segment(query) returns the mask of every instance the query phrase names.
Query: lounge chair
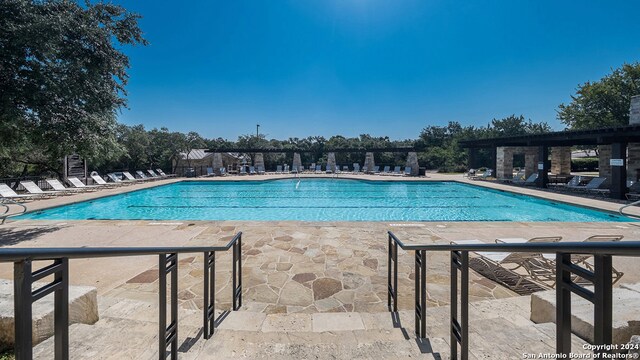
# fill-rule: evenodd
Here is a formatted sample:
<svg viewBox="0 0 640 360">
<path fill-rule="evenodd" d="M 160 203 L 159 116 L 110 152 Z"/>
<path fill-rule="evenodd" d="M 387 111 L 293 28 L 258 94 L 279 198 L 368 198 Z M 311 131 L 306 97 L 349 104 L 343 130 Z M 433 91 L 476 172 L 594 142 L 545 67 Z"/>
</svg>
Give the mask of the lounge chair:
<svg viewBox="0 0 640 360">
<path fill-rule="evenodd" d="M 520 184 L 524 182 L 525 182 L 525 171 L 520 170 L 512 178 L 498 178 L 497 181 L 509 183 L 513 183 Z"/>
<path fill-rule="evenodd" d="M 18 201 L 24 201 L 29 200 L 40 199 L 44 196 L 35 194 L 18 194 L 6 184 L 0 183 L 0 197 Z"/>
<path fill-rule="evenodd" d="M 43 191 L 37 184 L 32 181 L 21 181 L 20 184 L 25 188 L 28 193 L 35 195 L 40 195 L 44 197 L 52 197 L 60 195 L 67 195 L 70 193 L 66 191 Z"/>
<path fill-rule="evenodd" d="M 246 167 L 245 166 L 241 166 L 240 169 L 239 175 L 247 175 Z"/>
<path fill-rule="evenodd" d="M 147 181 L 156 180 L 152 178 L 145 175 L 141 170 L 137 170 L 136 173 L 140 178 Z"/>
<path fill-rule="evenodd" d="M 259 165 L 261 166 L 257 166 L 257 172 L 260 176 L 261 175 L 265 174 L 265 170 L 263 166 Z"/>
<path fill-rule="evenodd" d="M 394 168 L 393 175 L 401 175 L 401 166 L 395 166 Z"/>
<path fill-rule="evenodd" d="M 342 172 L 349 172 L 349 167 L 346 165 L 345 164 L 342 168 Z"/>
<path fill-rule="evenodd" d="M 472 180 L 486 180 L 493 175 L 493 170 L 491 169 L 486 169 L 484 173 L 478 175 L 477 173 L 476 175 L 471 177 Z"/>
<path fill-rule="evenodd" d="M 573 264 L 580 265 L 590 271 L 595 272 L 594 266 L 589 260 L 594 256 L 583 254 L 572 254 L 571 259 Z M 585 242 L 598 242 L 619 241 L 625 236 L 621 235 L 593 235 L 582 241 Z M 625 274 L 617 269 L 615 269 L 612 265 L 612 283 L 615 284 Z M 588 281 L 581 279 L 575 279 L 579 282 L 589 283 Z"/>
<path fill-rule="evenodd" d="M 601 189 L 600 187 L 606 182 L 607 178 L 605 177 L 598 177 L 591 179 L 585 186 L 580 186 L 570 187 L 570 189 L 578 191 L 582 191 L 586 192 L 604 194 L 610 191 L 607 189 Z"/>
<path fill-rule="evenodd" d="M 215 176 L 215 173 L 212 167 L 207 167 L 207 174 L 203 176 L 210 177 Z"/>
<path fill-rule="evenodd" d="M 412 167 L 405 167 L 404 174 L 406 176 L 410 176 L 412 172 Z"/>
<path fill-rule="evenodd" d="M 326 164 L 325 167 L 325 173 L 330 174 L 328 173 L 333 173 L 334 171 L 329 164 Z"/>
<path fill-rule="evenodd" d="M 135 183 L 135 180 L 123 180 L 119 177 L 117 176 L 113 173 L 108 173 L 107 176 L 113 183 L 125 185 L 130 185 Z"/>
<path fill-rule="evenodd" d="M 152 178 L 156 178 L 160 179 L 165 177 L 160 175 L 159 175 L 152 170 L 150 169 L 146 171 L 151 175 Z"/>
<path fill-rule="evenodd" d="M 316 165 L 315 169 L 315 173 L 320 173 L 322 172 L 321 167 L 321 165 Z"/>
<path fill-rule="evenodd" d="M 227 174 L 226 168 L 225 167 L 221 167 L 219 170 L 220 174 L 220 176 L 226 176 Z"/>
<path fill-rule="evenodd" d="M 519 292 L 532 287 L 531 282 L 537 289 L 549 289 L 553 287 L 547 284 L 548 274 L 555 268 L 540 253 L 522 252 L 496 252 L 489 251 L 485 252 L 474 252 L 477 256 L 477 260 L 493 279 L 503 283 L 512 287 L 514 291 Z M 451 243 L 455 244 L 468 245 L 487 244 L 479 240 L 458 240 Z M 524 269 L 524 273 L 519 273 L 514 270 Z"/>
<path fill-rule="evenodd" d="M 526 243 L 550 243 L 559 242 L 563 238 L 560 236 L 548 236 L 544 237 L 534 237 L 529 239 L 521 238 L 499 238 L 495 239 L 495 243 L 507 243 L 511 244 Z M 543 254 L 542 256 L 549 260 L 555 260 L 555 254 Z"/>
<path fill-rule="evenodd" d="M 389 175 L 391 173 L 390 170 L 390 166 L 385 166 L 383 169 L 383 170 L 381 174 L 384 175 Z"/>
<path fill-rule="evenodd" d="M 249 175 L 255 175 L 256 173 L 255 168 L 254 166 L 250 166 L 249 169 Z"/>
<path fill-rule="evenodd" d="M 630 191 L 625 195 L 627 199 L 628 200 L 636 200 L 640 199 L 640 181 L 637 181 L 630 185 L 628 189 Z"/>
<path fill-rule="evenodd" d="M 174 174 L 168 174 L 164 173 L 164 171 L 162 169 L 158 168 L 157 167 L 156 172 L 159 174 L 164 177 L 175 177 L 178 175 Z"/>
<path fill-rule="evenodd" d="M 47 179 L 46 181 L 54 190 L 61 191 L 66 191 L 70 193 L 76 193 L 85 191 L 84 189 L 74 188 L 68 188 L 63 185 L 59 180 L 55 179 Z"/>
<path fill-rule="evenodd" d="M 312 163 L 309 168 L 309 171 L 312 172 L 316 169 L 316 164 L 314 163 Z"/>
<path fill-rule="evenodd" d="M 467 172 L 463 173 L 463 177 L 465 177 L 469 178 L 476 175 L 476 170 L 474 169 L 469 169 Z"/>
<path fill-rule="evenodd" d="M 515 185 L 530 186 L 535 185 L 538 178 L 538 174 L 537 172 L 532 174 L 525 180 L 521 181 L 512 181 L 511 183 Z"/>
<path fill-rule="evenodd" d="M 368 168 L 367 166 L 363 166 L 362 168 L 362 172 L 363 174 L 367 174 L 368 172 Z"/>
<path fill-rule="evenodd" d="M 95 183 L 99 185 L 104 187 L 111 188 L 122 185 L 118 183 L 107 183 L 101 176 L 97 174 L 92 174 L 91 177 Z"/>
<path fill-rule="evenodd" d="M 88 191 L 95 191 L 101 188 L 102 188 L 102 186 L 96 185 L 86 185 L 76 177 L 68 177 L 67 180 L 73 187 L 81 189 L 85 189 Z"/>
<path fill-rule="evenodd" d="M 358 173 L 360 172 L 360 165 L 358 163 L 354 163 L 353 166 L 353 172 L 357 174 Z"/>
<path fill-rule="evenodd" d="M 373 168 L 372 173 L 375 174 L 380 174 L 380 166 L 376 165 Z"/>
<path fill-rule="evenodd" d="M 274 173 L 278 174 L 282 174 L 283 170 L 283 169 L 282 165 L 277 165 L 276 170 L 276 172 Z"/>
<path fill-rule="evenodd" d="M 122 171 L 124 177 L 129 181 L 135 182 L 139 182 L 141 181 L 143 182 L 148 180 L 143 179 L 139 179 L 134 177 L 132 174 L 127 171 Z"/>
</svg>

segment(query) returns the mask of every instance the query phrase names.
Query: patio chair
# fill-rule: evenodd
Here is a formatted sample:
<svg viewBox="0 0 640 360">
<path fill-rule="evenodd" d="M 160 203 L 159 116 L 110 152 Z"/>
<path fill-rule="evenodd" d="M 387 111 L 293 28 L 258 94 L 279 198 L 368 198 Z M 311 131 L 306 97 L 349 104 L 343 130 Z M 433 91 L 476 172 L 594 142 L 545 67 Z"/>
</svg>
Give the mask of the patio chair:
<svg viewBox="0 0 640 360">
<path fill-rule="evenodd" d="M 210 177 L 215 176 L 215 173 L 212 167 L 207 167 L 207 171 L 206 175 L 203 176 L 207 177 Z"/>
<path fill-rule="evenodd" d="M 151 169 L 147 170 L 147 173 L 151 175 L 152 178 L 156 178 L 160 179 L 164 177 L 165 176 L 161 176 L 156 173 Z"/>
<path fill-rule="evenodd" d="M 410 176 L 412 172 L 412 167 L 405 167 L 404 174 L 404 176 Z"/>
<path fill-rule="evenodd" d="M 531 287 L 542 289 L 549 289 L 553 287 L 547 284 L 549 277 L 555 278 L 554 267 L 540 253 L 526 252 L 499 252 L 487 251 L 485 252 L 473 252 L 476 256 L 477 262 L 482 268 L 480 272 L 486 272 L 492 279 L 503 283 L 511 287 L 517 292 L 530 291 Z M 453 241 L 450 243 L 464 245 L 487 244 L 479 240 L 461 240 Z M 524 273 L 519 273 L 515 271 L 522 268 Z"/>
<path fill-rule="evenodd" d="M 220 176 L 226 176 L 227 174 L 226 168 L 225 167 L 221 167 L 219 170 L 220 174 Z"/>
<path fill-rule="evenodd" d="M 630 185 L 628 189 L 629 192 L 625 194 L 627 200 L 635 200 L 640 199 L 640 181 L 637 181 Z"/>
<path fill-rule="evenodd" d="M 117 186 L 119 186 L 122 184 L 114 183 L 107 183 L 101 176 L 97 174 L 92 174 L 94 175 L 90 175 L 94 182 L 99 185 L 108 188 L 113 188 Z"/>
<path fill-rule="evenodd" d="M 312 163 L 309 168 L 309 171 L 312 172 L 316 169 L 316 164 L 314 163 Z"/>
<path fill-rule="evenodd" d="M 328 164 L 326 164 L 325 167 L 325 173 L 333 173 L 333 169 L 330 168 L 332 167 Z"/>
<path fill-rule="evenodd" d="M 37 184 L 32 181 L 21 181 L 20 183 L 25 189 L 29 194 L 38 195 L 40 195 L 44 197 L 52 197 L 60 195 L 68 195 L 69 193 L 65 191 L 43 191 Z"/>
<path fill-rule="evenodd" d="M 277 165 L 276 170 L 276 174 L 282 174 L 283 170 L 283 169 L 282 165 Z"/>
<path fill-rule="evenodd" d="M 469 178 L 476 175 L 476 169 L 469 169 L 467 172 L 463 173 L 463 178 L 465 177 Z"/>
<path fill-rule="evenodd" d="M 380 167 L 376 165 L 376 166 L 373 167 L 373 171 L 371 171 L 375 174 L 380 174 Z"/>
<path fill-rule="evenodd" d="M 583 254 L 572 254 L 571 259 L 572 263 L 577 265 L 581 265 L 589 271 L 594 272 L 595 270 L 594 266 L 589 260 L 594 256 Z M 621 235 L 593 235 L 582 241 L 585 242 L 605 242 L 612 241 L 610 242 L 620 241 L 625 236 Z M 612 284 L 615 284 L 625 274 L 612 266 Z M 585 280 L 581 281 L 577 278 L 578 282 L 582 282 L 589 283 L 589 282 Z"/>
<path fill-rule="evenodd" d="M 0 183 L 0 197 L 18 201 L 24 201 L 29 200 L 40 199 L 44 197 L 42 195 L 32 194 L 18 194 L 5 183 Z"/>
<path fill-rule="evenodd" d="M 264 166 L 260 165 L 261 166 L 257 166 L 257 172 L 260 176 L 261 175 L 265 174 L 265 171 Z"/>
<path fill-rule="evenodd" d="M 532 174 L 525 180 L 520 182 L 513 182 L 513 184 L 518 185 L 528 186 L 532 186 L 535 185 L 538 178 L 538 174 L 537 172 Z"/>
<path fill-rule="evenodd" d="M 572 190 L 581 191 L 592 193 L 605 194 L 609 192 L 609 189 L 602 189 L 601 186 L 606 182 L 607 178 L 605 177 L 597 177 L 590 180 L 586 185 L 582 186 L 571 187 Z"/>
<path fill-rule="evenodd" d="M 74 188 L 70 188 L 66 187 L 57 179 L 46 179 L 46 181 L 54 190 L 61 191 L 66 191 L 70 193 L 76 193 L 85 191 L 85 189 Z"/>
<path fill-rule="evenodd" d="M 342 170 L 342 172 L 348 172 L 350 171 L 348 165 L 343 165 Z"/>
<path fill-rule="evenodd" d="M 509 183 L 521 183 L 525 181 L 525 171 L 521 170 L 516 173 L 512 178 L 498 178 L 497 181 Z"/>
<path fill-rule="evenodd" d="M 134 177 L 132 174 L 127 171 L 124 171 L 122 172 L 126 179 L 133 182 L 138 182 L 142 181 L 143 182 L 148 180 L 143 179 L 139 179 Z"/>
<path fill-rule="evenodd" d="M 135 183 L 135 180 L 123 180 L 119 177 L 117 176 L 113 173 L 108 173 L 107 176 L 110 180 L 114 183 L 125 185 L 130 185 Z"/>
<path fill-rule="evenodd" d="M 239 175 L 247 175 L 246 167 L 245 166 L 241 166 L 240 169 Z"/>
<path fill-rule="evenodd" d="M 477 172 L 475 176 L 469 177 L 473 180 L 486 180 L 493 175 L 493 170 L 491 169 L 487 169 L 481 174 L 477 174 Z"/>
<path fill-rule="evenodd" d="M 393 171 L 393 175 L 401 175 L 401 166 L 395 166 Z"/>
<path fill-rule="evenodd" d="M 85 189 L 88 191 L 94 191 L 98 190 L 103 187 L 102 186 L 96 185 L 86 185 L 76 177 L 71 176 L 73 177 L 67 177 L 67 180 L 73 187 L 81 189 Z"/>
<path fill-rule="evenodd" d="M 321 167 L 321 165 L 316 165 L 315 169 L 315 173 L 320 173 L 322 172 Z"/>
<path fill-rule="evenodd" d="M 157 167 L 156 172 L 159 174 L 164 177 L 175 177 L 178 175 L 174 174 L 168 174 L 164 173 L 164 171 L 162 169 L 158 168 Z"/>
<path fill-rule="evenodd" d="M 511 244 L 526 243 L 550 243 L 559 242 L 563 238 L 560 236 L 547 236 L 543 237 L 534 237 L 529 239 L 521 238 L 499 238 L 495 239 L 495 243 L 507 243 Z M 542 256 L 549 260 L 555 260 L 555 254 L 543 254 Z"/>
<path fill-rule="evenodd" d="M 384 175 L 389 175 L 391 173 L 390 168 L 390 166 L 384 166 L 384 167 L 381 173 L 379 174 Z"/>
<path fill-rule="evenodd" d="M 256 171 L 254 166 L 250 166 L 249 169 L 249 175 L 256 175 Z"/>
<path fill-rule="evenodd" d="M 136 173 L 140 178 L 141 179 L 148 181 L 154 180 L 154 179 L 147 176 L 141 170 L 137 170 Z"/>
<path fill-rule="evenodd" d="M 353 172 L 357 174 L 358 173 L 360 172 L 360 165 L 358 163 L 354 163 L 353 166 Z"/>
</svg>

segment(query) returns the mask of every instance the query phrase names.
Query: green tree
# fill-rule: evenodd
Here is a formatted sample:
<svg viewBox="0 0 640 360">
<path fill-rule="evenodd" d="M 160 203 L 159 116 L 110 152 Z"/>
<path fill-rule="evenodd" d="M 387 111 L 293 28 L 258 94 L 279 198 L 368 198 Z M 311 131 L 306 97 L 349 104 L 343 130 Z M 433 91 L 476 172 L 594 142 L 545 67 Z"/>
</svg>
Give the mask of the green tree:
<svg viewBox="0 0 640 360">
<path fill-rule="evenodd" d="M 631 96 L 640 94 L 640 63 L 625 64 L 618 68 L 598 81 L 585 83 L 578 86 L 576 94 L 571 96 L 571 103 L 559 105 L 557 117 L 570 129 L 592 129 L 613 126 L 621 126 L 628 125 L 630 101 Z"/>
<path fill-rule="evenodd" d="M 116 139 L 117 128 L 116 111 L 126 105 L 126 93 L 128 58 L 121 50 L 122 45 L 147 44 L 137 23 L 139 16 L 129 12 L 120 6 L 104 3 L 82 5 L 70 0 L 33 1 L 29 0 L 3 0 L 0 4 L 0 134 L 0 162 L 20 163 L 56 172 L 60 170 L 60 159 L 69 153 L 77 153 L 98 163 L 120 155 Z"/>
</svg>

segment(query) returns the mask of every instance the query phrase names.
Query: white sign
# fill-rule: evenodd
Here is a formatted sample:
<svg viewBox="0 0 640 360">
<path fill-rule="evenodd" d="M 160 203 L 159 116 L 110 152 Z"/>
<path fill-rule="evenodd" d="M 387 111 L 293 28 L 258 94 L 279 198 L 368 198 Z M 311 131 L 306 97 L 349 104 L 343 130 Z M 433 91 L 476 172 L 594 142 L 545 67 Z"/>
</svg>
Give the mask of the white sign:
<svg viewBox="0 0 640 360">
<path fill-rule="evenodd" d="M 538 170 L 544 170 L 544 164 L 543 162 L 539 162 L 538 165 Z"/>
<path fill-rule="evenodd" d="M 622 159 L 610 159 L 610 166 L 623 166 L 624 164 L 624 160 Z"/>
</svg>

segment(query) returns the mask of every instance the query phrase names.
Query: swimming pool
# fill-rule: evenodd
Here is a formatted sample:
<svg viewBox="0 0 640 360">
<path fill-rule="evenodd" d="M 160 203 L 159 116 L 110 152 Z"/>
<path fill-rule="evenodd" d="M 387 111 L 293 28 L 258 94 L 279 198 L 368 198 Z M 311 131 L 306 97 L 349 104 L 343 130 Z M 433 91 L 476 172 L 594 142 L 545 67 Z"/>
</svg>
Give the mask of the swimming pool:
<svg viewBox="0 0 640 360">
<path fill-rule="evenodd" d="M 247 220 L 268 221 L 289 220 L 312 221 L 530 221 L 599 222 L 631 221 L 618 215 L 512 193 L 453 182 L 380 182 L 339 179 L 300 179 L 287 179 L 268 181 L 240 181 L 208 182 L 186 181 L 28 213 L 15 219 L 83 220 L 91 219 L 136 220 Z"/>
</svg>

